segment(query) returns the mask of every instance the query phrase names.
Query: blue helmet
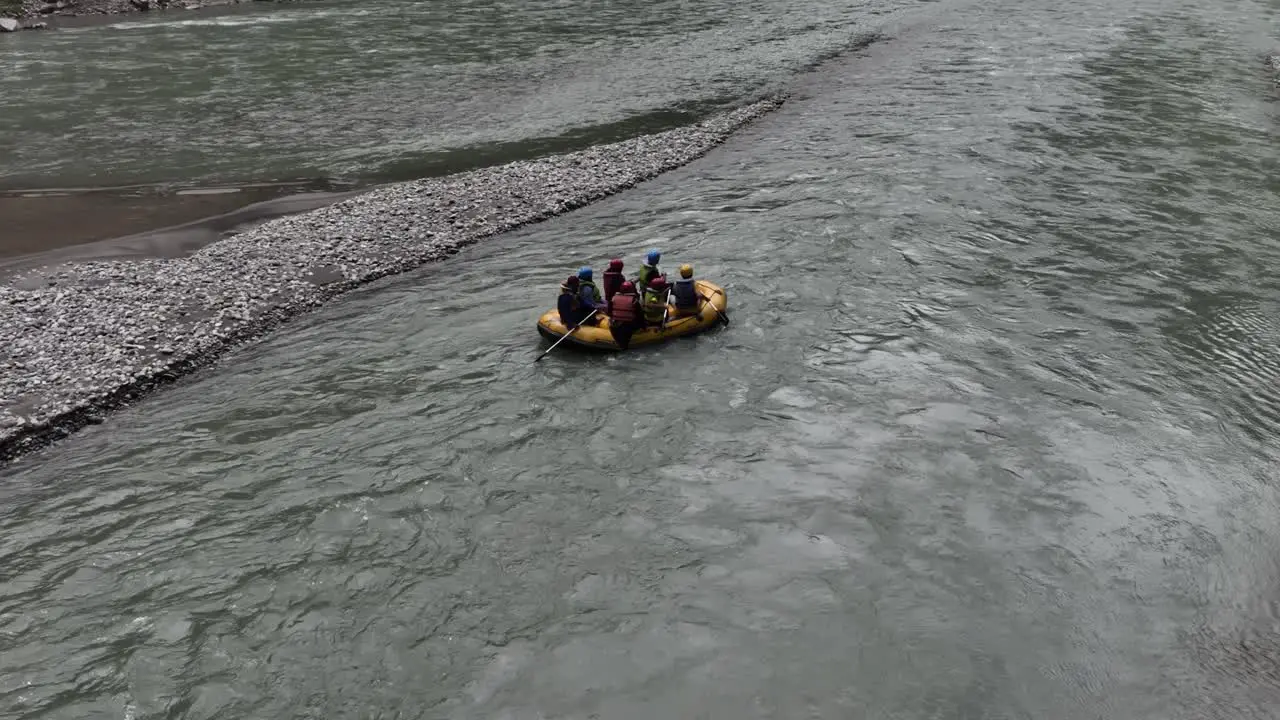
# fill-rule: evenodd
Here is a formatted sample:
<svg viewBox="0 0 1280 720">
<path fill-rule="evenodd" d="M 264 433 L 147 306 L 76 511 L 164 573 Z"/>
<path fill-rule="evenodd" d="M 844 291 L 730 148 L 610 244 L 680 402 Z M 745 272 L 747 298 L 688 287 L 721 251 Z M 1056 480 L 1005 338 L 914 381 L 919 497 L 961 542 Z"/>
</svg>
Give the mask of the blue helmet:
<svg viewBox="0 0 1280 720">
<path fill-rule="evenodd" d="M 652 249 L 648 251 L 646 256 L 646 260 L 649 265 L 655 265 L 659 262 L 661 255 L 660 251 L 656 249 Z"/>
<path fill-rule="evenodd" d="M 583 266 L 578 272 L 578 276 L 580 280 L 591 280 L 592 276 L 592 269 L 587 266 Z"/>
</svg>

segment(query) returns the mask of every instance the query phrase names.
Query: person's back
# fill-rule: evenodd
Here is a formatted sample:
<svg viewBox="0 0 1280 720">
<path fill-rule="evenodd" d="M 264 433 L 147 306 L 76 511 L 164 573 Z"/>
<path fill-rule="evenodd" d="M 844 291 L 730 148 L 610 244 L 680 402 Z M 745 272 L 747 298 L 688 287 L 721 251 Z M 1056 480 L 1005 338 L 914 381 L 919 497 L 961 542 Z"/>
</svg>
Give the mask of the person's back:
<svg viewBox="0 0 1280 720">
<path fill-rule="evenodd" d="M 567 327 L 571 327 L 577 324 L 578 304 L 576 295 L 568 292 L 563 292 L 559 295 L 557 306 L 560 322 Z"/>
<path fill-rule="evenodd" d="M 621 325 L 629 323 L 642 324 L 643 320 L 641 313 L 641 299 L 634 286 L 630 281 L 624 281 L 620 287 L 619 292 L 615 294 L 610 305 L 610 311 L 611 325 Z"/>
<path fill-rule="evenodd" d="M 578 272 L 578 277 L 580 289 L 580 294 L 584 299 L 588 299 L 588 294 L 592 306 L 602 304 L 603 300 L 599 289 L 595 284 L 593 280 L 593 270 L 588 266 L 583 266 Z"/>
<path fill-rule="evenodd" d="M 614 258 L 610 262 L 608 268 L 603 274 L 603 279 L 604 300 L 607 308 L 610 306 L 612 297 L 616 294 L 624 281 L 623 266 L 623 260 Z"/>
<path fill-rule="evenodd" d="M 660 253 L 657 249 L 648 251 L 646 258 L 646 262 L 640 268 L 635 284 L 638 290 L 642 292 L 646 290 L 653 279 L 659 275 L 658 264 L 660 260 Z"/>
<path fill-rule="evenodd" d="M 582 317 L 581 304 L 579 298 L 579 285 L 577 276 L 570 276 L 561 285 L 557 308 L 560 317 L 561 323 L 570 328 L 578 324 Z"/>
<path fill-rule="evenodd" d="M 694 279 L 692 265 L 685 264 L 680 267 L 680 276 L 674 283 L 672 294 L 677 310 L 684 314 L 690 314 L 697 311 L 698 305 L 698 295 Z"/>
<path fill-rule="evenodd" d="M 640 298 L 633 284 L 629 281 L 624 281 L 610 303 L 610 329 L 615 341 L 622 349 L 626 349 L 635 330 L 643 326 L 643 318 Z"/>
<path fill-rule="evenodd" d="M 584 267 L 579 270 L 578 276 L 579 286 L 579 300 L 584 316 L 595 310 L 605 311 L 599 290 L 592 280 L 592 270 L 588 267 Z"/>
<path fill-rule="evenodd" d="M 659 275 L 651 280 L 644 293 L 643 306 L 643 316 L 647 325 L 661 325 L 666 318 L 667 310 L 667 284 L 664 277 Z"/>
</svg>

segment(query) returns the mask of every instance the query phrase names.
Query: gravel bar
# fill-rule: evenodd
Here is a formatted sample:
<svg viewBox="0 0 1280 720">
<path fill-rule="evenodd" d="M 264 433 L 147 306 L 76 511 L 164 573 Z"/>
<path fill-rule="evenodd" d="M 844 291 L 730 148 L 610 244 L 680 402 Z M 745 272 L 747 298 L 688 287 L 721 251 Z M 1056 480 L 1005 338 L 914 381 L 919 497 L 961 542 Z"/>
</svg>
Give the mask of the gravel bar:
<svg viewBox="0 0 1280 720">
<path fill-rule="evenodd" d="M 233 346 L 258 337 L 289 319 L 360 285 L 446 257 L 478 240 L 566 213 L 688 163 L 725 141 L 733 132 L 782 105 L 781 97 L 759 101 L 688 126 L 572 153 L 382 187 L 311 212 L 280 218 L 212 244 L 184 258 L 85 262 L 45 268 L 0 283 L 0 463 L 59 440 L 157 388 L 211 362 Z"/>
</svg>

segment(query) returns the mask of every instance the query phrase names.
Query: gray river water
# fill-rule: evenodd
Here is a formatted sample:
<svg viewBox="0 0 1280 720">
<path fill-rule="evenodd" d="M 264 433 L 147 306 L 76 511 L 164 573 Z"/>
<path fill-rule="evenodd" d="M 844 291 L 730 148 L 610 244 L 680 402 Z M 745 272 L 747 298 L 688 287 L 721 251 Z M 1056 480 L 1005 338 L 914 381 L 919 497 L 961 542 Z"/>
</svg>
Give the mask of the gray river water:
<svg viewBox="0 0 1280 720">
<path fill-rule="evenodd" d="M 578 113 L 599 120 L 671 98 L 712 98 L 727 68 L 758 80 L 881 30 L 883 39 L 786 80 L 794 99 L 702 160 L 611 199 L 370 288 L 306 317 L 225 363 L 10 468 L 0 487 L 0 715 L 17 718 L 546 718 L 1280 718 L 1280 523 L 1275 440 L 1280 430 L 1276 88 L 1261 62 L 1280 13 L 1265 2 L 1001 0 L 839 8 L 830 3 L 564 3 L 566 45 L 591 44 L 601 61 L 551 69 L 537 51 L 509 61 L 550 84 L 512 100 L 544 112 L 510 110 L 534 135 Z M 539 364 L 534 322 L 568 269 L 619 254 L 633 264 L 650 245 L 728 286 L 732 325 L 705 336 L 611 358 L 556 353 Z M 295 143 L 263 130 L 261 162 L 296 168 L 345 133 L 341 111 Z M 390 112 L 389 125 L 421 121 L 461 138 L 509 131 L 461 108 L 447 121 Z M 488 38 L 457 37 L 472 53 L 521 56 L 522 21 Z M 485 81 L 504 73 L 478 59 L 453 92 L 487 101 L 503 94 Z M 192 173 L 242 172 L 248 160 L 207 155 Z M 202 26 L 163 29 L 216 57 Z M 370 83 L 406 94 L 417 76 L 405 69 Z M 330 12 L 328 5 L 246 13 L 293 19 Z M 347 33 L 352 25 L 298 19 L 297 31 Z M 785 40 L 810 24 L 830 29 L 830 42 Z M 656 75 L 635 57 L 671 58 L 670 73 Z M 348 36 L 332 43 L 337 58 L 366 45 Z M 156 62 L 157 47 L 123 54 L 131 62 Z M 275 20 L 252 32 L 285 34 L 291 20 Z M 698 73 L 686 52 L 721 58 Z M 385 32 L 437 32 L 404 21 Z M 332 102 L 298 80 L 297 96 Z M 145 172 L 179 172 L 160 159 Z"/>
<path fill-rule="evenodd" d="M 639 129 L 665 127 L 785 81 L 791 73 L 854 46 L 870 26 L 864 22 L 894 6 L 797 0 L 657 0 L 641 4 L 624 0 L 451 0 L 340 0 L 332 2 L 246 5 L 205 15 L 181 11 L 5 39 L 6 72 L 0 74 L 0 137 L 21 138 L 0 155 L 0 188 L 239 184 L 323 179 L 338 183 L 407 178 L 628 136 Z"/>
</svg>

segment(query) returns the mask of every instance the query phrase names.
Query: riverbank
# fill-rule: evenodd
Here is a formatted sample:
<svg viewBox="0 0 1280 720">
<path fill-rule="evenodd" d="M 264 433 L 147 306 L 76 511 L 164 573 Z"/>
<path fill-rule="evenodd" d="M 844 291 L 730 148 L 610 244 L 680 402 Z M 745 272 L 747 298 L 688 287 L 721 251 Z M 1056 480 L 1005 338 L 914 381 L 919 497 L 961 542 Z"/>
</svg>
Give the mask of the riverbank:
<svg viewBox="0 0 1280 720">
<path fill-rule="evenodd" d="M 0 33 L 27 30 L 52 30 L 118 22 L 137 13 L 149 13 L 162 14 L 169 11 L 203 11 L 207 13 L 232 10 L 237 5 L 266 2 L 279 3 L 293 2 L 297 0 L 0 0 L 0 29 Z"/>
<path fill-rule="evenodd" d="M 211 362 L 236 345 L 258 337 L 288 320 L 356 287 L 443 258 L 484 238 L 562 214 L 693 161 L 729 138 L 737 130 L 781 106 L 783 98 L 769 98 L 693 125 L 566 154 L 441 177 L 386 186 L 310 212 L 275 219 L 180 258 L 77 263 L 26 273 L 0 287 L 0 461 L 10 460 L 61 438 L 153 390 Z"/>
<path fill-rule="evenodd" d="M 262 0 L 0 0 L 0 14 L 25 20 L 53 18 L 116 15 L 157 10 L 194 10 L 209 7 L 225 6 Z"/>
</svg>

